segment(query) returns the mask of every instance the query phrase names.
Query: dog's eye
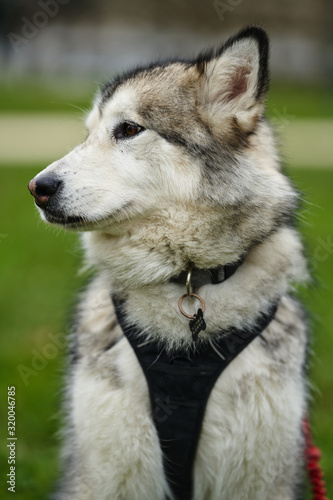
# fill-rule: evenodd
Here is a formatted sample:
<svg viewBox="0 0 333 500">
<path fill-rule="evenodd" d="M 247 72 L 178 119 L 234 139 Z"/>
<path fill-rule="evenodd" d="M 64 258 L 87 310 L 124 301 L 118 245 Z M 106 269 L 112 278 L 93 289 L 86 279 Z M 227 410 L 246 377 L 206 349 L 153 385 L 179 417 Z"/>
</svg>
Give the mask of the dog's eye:
<svg viewBox="0 0 333 500">
<path fill-rule="evenodd" d="M 124 122 L 119 125 L 115 128 L 114 135 L 117 140 L 121 139 L 125 139 L 137 135 L 145 129 L 141 126 L 133 123 L 126 122 Z"/>
<path fill-rule="evenodd" d="M 132 136 L 138 133 L 142 130 L 142 127 L 136 125 L 130 124 L 126 124 L 124 129 L 125 135 L 130 136 Z"/>
</svg>

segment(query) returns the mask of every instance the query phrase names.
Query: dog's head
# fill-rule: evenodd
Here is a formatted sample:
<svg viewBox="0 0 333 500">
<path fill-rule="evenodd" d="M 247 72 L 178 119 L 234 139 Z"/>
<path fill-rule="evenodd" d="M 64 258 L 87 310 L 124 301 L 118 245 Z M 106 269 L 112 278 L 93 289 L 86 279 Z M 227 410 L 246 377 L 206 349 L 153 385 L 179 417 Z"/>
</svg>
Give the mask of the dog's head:
<svg viewBox="0 0 333 500">
<path fill-rule="evenodd" d="M 203 268 L 235 261 L 251 247 L 287 221 L 295 203 L 295 193 L 280 171 L 273 138 L 264 117 L 264 100 L 268 85 L 268 39 L 263 29 L 253 26 L 244 29 L 217 51 L 203 54 L 193 61 L 174 61 L 159 63 L 130 72 L 108 84 L 103 88 L 87 120 L 88 136 L 84 142 L 63 158 L 53 163 L 34 178 L 28 185 L 44 220 L 54 224 L 89 232 L 85 239 L 93 257 L 116 268 L 120 273 L 125 256 L 130 275 L 145 258 L 149 264 L 145 269 L 147 281 L 157 277 L 167 278 L 178 273 L 190 262 Z M 119 260 L 121 249 L 126 253 Z"/>
</svg>

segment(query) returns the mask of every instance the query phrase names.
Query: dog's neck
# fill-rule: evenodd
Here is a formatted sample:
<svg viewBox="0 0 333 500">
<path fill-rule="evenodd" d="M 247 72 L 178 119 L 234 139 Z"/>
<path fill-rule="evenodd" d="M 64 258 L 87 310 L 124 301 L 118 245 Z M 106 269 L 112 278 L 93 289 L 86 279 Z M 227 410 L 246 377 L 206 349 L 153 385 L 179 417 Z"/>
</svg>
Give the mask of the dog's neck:
<svg viewBox="0 0 333 500">
<path fill-rule="evenodd" d="M 199 269 L 195 267 L 191 266 L 186 270 L 182 271 L 178 276 L 171 278 L 171 282 L 186 286 L 189 270 L 191 271 L 191 286 L 194 291 L 203 286 L 209 284 L 219 284 L 225 281 L 233 275 L 241 264 L 244 259 L 240 259 L 235 263 L 228 265 L 222 265 L 214 268 L 206 269 Z"/>
<path fill-rule="evenodd" d="M 267 312 L 271 306 L 292 289 L 293 283 L 304 281 L 307 277 L 304 259 L 302 255 L 302 246 L 297 234 L 292 228 L 283 227 L 263 243 L 253 248 L 247 255 L 244 261 L 228 279 L 217 284 L 208 283 L 199 287 L 198 292 L 205 302 L 206 306 L 205 317 L 208 326 L 205 332 L 200 333 L 204 338 L 232 328 L 238 328 L 251 325 L 259 315 Z M 125 311 L 130 323 L 137 325 L 146 339 L 157 338 L 169 349 L 192 345 L 192 337 L 189 327 L 189 320 L 180 313 L 178 306 L 179 299 L 185 292 L 185 281 L 183 277 L 181 282 L 170 280 L 155 284 L 121 290 L 115 286 L 111 293 L 119 293 L 121 298 L 125 299 Z M 193 299 L 193 304 L 187 303 L 188 313 L 193 314 L 197 311 L 198 305 L 197 301 Z M 286 253 L 285 248 L 290 249 Z"/>
</svg>

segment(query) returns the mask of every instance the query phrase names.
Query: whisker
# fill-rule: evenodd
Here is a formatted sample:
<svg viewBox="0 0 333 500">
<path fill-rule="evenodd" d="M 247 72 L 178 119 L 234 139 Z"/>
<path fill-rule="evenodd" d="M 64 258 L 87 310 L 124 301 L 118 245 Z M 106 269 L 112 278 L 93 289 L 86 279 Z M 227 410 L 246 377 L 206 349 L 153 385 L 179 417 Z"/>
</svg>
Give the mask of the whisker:
<svg viewBox="0 0 333 500">
<path fill-rule="evenodd" d="M 211 346 L 218 356 L 223 360 L 225 360 L 225 358 L 216 347 L 215 345 L 214 347 L 214 342 L 211 338 L 209 341 Z"/>
</svg>

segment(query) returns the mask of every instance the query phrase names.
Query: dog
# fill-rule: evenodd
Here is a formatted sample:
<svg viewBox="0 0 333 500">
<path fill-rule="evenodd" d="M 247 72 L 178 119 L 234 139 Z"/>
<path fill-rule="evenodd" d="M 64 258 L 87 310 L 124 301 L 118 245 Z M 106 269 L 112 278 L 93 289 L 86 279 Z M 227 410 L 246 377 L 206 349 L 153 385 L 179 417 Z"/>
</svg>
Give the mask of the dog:
<svg viewBox="0 0 333 500">
<path fill-rule="evenodd" d="M 172 60 L 139 67 L 103 86 L 87 119 L 88 137 L 82 144 L 38 174 L 28 185 L 43 220 L 52 224 L 81 232 L 86 264 L 96 272 L 81 297 L 70 342 L 70 366 L 67 381 L 63 461 L 64 474 L 55 497 L 62 500 L 296 500 L 302 487 L 304 443 L 302 420 L 307 411 L 308 390 L 305 374 L 307 350 L 307 331 L 303 308 L 292 295 L 296 283 L 305 283 L 308 277 L 301 240 L 293 223 L 300 196 L 282 170 L 272 129 L 265 117 L 265 101 L 269 80 L 269 44 L 266 32 L 260 26 L 247 26 L 218 49 L 208 51 L 191 60 Z M 201 382 L 212 370 L 208 356 L 217 367 L 208 389 Z M 200 418 L 193 417 L 194 407 L 199 408 Z M 222 372 L 218 362 L 229 363 Z"/>
</svg>

